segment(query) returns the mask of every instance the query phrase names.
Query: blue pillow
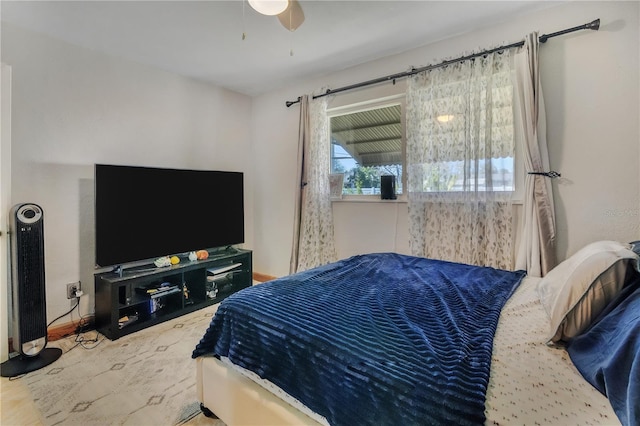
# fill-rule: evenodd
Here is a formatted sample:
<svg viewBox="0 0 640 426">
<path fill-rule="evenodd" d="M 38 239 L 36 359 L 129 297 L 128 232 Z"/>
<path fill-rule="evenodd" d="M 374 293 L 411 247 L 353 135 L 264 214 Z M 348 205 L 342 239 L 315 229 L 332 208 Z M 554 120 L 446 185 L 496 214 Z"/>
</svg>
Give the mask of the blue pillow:
<svg viewBox="0 0 640 426">
<path fill-rule="evenodd" d="M 590 328 L 569 343 L 567 350 L 573 362 L 584 378 L 609 399 L 612 407 L 623 425 L 640 425 L 640 274 L 636 279 L 626 286 L 594 322 Z"/>
</svg>

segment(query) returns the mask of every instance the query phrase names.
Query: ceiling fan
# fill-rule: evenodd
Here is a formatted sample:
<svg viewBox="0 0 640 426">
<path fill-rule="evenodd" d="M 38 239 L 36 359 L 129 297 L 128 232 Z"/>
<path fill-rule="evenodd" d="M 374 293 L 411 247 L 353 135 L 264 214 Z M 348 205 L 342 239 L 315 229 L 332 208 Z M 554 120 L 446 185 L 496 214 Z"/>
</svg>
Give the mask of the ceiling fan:
<svg viewBox="0 0 640 426">
<path fill-rule="evenodd" d="M 305 20 L 304 14 L 298 0 L 248 0 L 249 5 L 258 12 L 265 15 L 273 16 L 277 16 L 281 24 L 290 31 L 295 31 Z"/>
</svg>

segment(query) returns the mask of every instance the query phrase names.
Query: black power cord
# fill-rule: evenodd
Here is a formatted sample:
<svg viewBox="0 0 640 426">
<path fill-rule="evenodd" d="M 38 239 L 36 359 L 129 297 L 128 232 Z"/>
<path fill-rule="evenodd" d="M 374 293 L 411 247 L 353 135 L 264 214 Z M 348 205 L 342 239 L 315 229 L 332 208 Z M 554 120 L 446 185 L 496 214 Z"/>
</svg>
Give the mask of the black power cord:
<svg viewBox="0 0 640 426">
<path fill-rule="evenodd" d="M 99 332 L 96 331 L 95 337 L 91 339 L 86 339 L 82 334 L 84 333 L 83 330 L 89 324 L 85 321 L 85 317 L 80 317 L 80 321 L 76 329 L 76 335 L 75 339 L 76 345 L 73 346 L 69 351 L 79 345 L 86 350 L 91 350 L 98 346 L 104 340 L 104 336 L 100 341 L 99 339 Z M 86 343 L 93 343 L 93 346 L 87 346 Z"/>
<path fill-rule="evenodd" d="M 80 296 L 75 296 L 76 303 L 70 310 L 51 321 L 47 326 L 47 329 L 54 323 L 60 319 L 72 313 L 74 309 L 78 308 L 78 315 L 80 319 L 75 331 L 75 343 L 77 343 L 65 352 L 66 353 L 78 346 L 82 346 L 83 348 L 88 350 L 93 349 L 99 345 L 104 339 L 99 340 L 99 334 L 100 333 L 96 332 L 96 336 L 92 339 L 85 339 L 83 335 L 83 329 L 88 325 L 84 317 L 81 316 L 79 309 L 79 302 Z M 96 343 L 92 346 L 87 346 L 86 343 Z"/>
<path fill-rule="evenodd" d="M 61 315 L 53 320 L 47 325 L 47 329 L 55 322 L 60 319 L 66 316 L 67 315 L 71 314 L 71 312 L 79 306 L 79 297 L 76 297 L 76 304 L 67 312 Z"/>
</svg>

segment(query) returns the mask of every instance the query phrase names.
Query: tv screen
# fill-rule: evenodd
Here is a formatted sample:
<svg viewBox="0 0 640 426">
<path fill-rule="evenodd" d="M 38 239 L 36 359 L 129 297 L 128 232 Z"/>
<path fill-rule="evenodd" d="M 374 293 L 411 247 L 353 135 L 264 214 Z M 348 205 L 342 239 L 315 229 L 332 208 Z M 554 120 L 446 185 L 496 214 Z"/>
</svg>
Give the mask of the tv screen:
<svg viewBox="0 0 640 426">
<path fill-rule="evenodd" d="M 228 246 L 244 242 L 243 174 L 239 172 L 191 170 L 115 165 L 95 164 L 95 213 L 96 265 L 100 267 L 112 266 L 187 252 Z"/>
</svg>

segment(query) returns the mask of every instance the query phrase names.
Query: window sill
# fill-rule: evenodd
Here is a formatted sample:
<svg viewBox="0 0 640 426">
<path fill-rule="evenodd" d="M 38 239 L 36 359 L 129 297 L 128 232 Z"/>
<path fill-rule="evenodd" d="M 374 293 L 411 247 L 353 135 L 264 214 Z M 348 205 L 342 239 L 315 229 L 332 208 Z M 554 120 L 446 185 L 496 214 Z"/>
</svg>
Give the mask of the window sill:
<svg viewBox="0 0 640 426">
<path fill-rule="evenodd" d="M 381 199 L 379 195 L 345 195 L 341 198 L 332 198 L 330 202 L 345 203 L 343 202 L 354 203 L 407 203 L 407 198 L 403 195 L 398 195 L 397 199 Z"/>
<path fill-rule="evenodd" d="M 407 197 L 403 195 L 399 195 L 397 199 L 380 199 L 379 196 L 373 195 L 369 196 L 365 195 L 358 196 L 348 195 L 341 198 L 331 198 L 331 203 L 398 203 L 408 203 Z M 515 199 L 510 201 L 512 205 L 523 205 L 524 201 L 521 199 Z"/>
</svg>

